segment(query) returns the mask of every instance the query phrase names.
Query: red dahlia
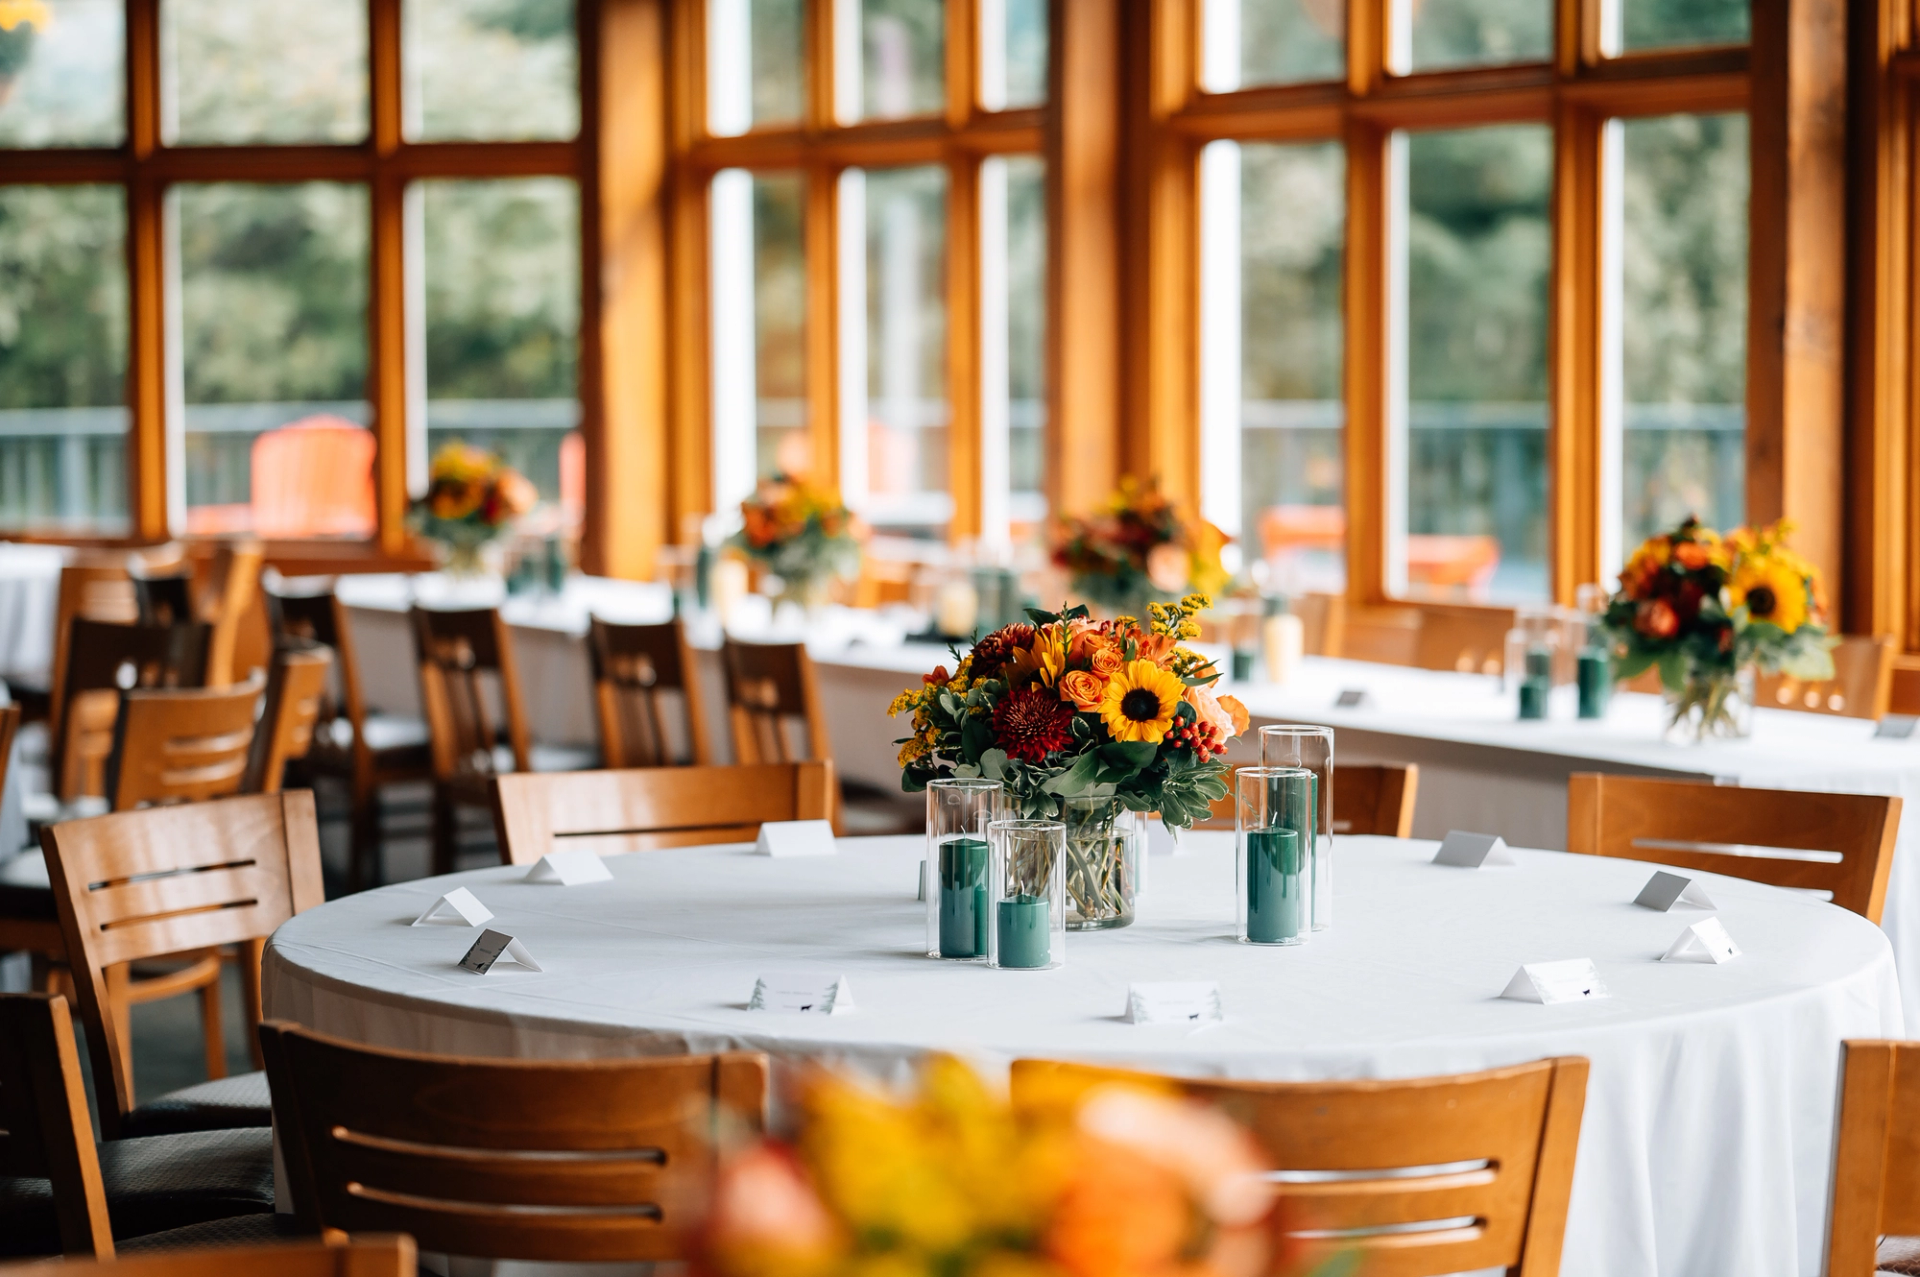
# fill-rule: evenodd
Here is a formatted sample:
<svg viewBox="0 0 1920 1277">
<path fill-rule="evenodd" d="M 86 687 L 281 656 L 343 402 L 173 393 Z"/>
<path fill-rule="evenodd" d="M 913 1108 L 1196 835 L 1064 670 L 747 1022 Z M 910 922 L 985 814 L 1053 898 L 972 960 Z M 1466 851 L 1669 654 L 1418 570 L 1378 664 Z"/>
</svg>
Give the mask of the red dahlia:
<svg viewBox="0 0 1920 1277">
<path fill-rule="evenodd" d="M 993 720 L 996 742 L 1009 756 L 1036 764 L 1043 763 L 1049 753 L 1066 747 L 1070 742 L 1074 708 L 1070 702 L 1063 702 L 1053 690 L 1035 683 L 1008 694 L 994 707 Z"/>
<path fill-rule="evenodd" d="M 1028 646 L 1033 640 L 1035 629 L 1031 624 L 1015 623 L 983 637 L 975 646 L 972 652 L 974 675 L 979 678 L 992 678 L 997 676 L 1016 650 Z"/>
</svg>

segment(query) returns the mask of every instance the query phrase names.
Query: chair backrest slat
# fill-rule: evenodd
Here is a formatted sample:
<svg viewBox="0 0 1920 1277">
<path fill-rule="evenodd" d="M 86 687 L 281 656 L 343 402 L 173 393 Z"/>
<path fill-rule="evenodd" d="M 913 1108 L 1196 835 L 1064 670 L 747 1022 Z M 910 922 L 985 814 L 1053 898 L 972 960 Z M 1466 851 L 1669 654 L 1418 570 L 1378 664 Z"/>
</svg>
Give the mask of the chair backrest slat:
<svg viewBox="0 0 1920 1277">
<path fill-rule="evenodd" d="M 1808 681 L 1782 674 L 1762 674 L 1756 679 L 1755 700 L 1760 707 L 1790 709 L 1846 717 L 1880 720 L 1889 710 L 1898 644 L 1892 636 L 1852 636 L 1843 638 L 1831 653 L 1835 671 L 1832 679 Z"/>
<path fill-rule="evenodd" d="M 110 754 L 124 676 L 140 688 L 195 688 L 203 686 L 211 627 L 193 622 L 167 627 L 106 623 L 78 617 L 68 623 L 68 641 L 61 653 L 65 665 L 52 716 L 55 790 L 68 802 L 82 794 L 106 795 L 105 767 Z"/>
<path fill-rule="evenodd" d="M 497 836 L 509 864 L 530 863 L 555 850 L 581 846 L 603 854 L 665 847 L 753 840 L 765 821 L 830 819 L 835 793 L 834 769 L 830 763 L 808 762 L 677 768 L 647 768 L 556 773 L 522 773 L 494 778 L 491 788 Z"/>
<path fill-rule="evenodd" d="M 1876 1252 L 1881 1236 L 1920 1236 L 1920 1042 L 1857 1040 L 1843 1043 L 1840 1090 L 1826 1246 L 1825 1277 L 1869 1277 L 1877 1270 Z"/>
<path fill-rule="evenodd" d="M 1880 923 L 1902 803 L 1899 797 L 1758 789 L 1591 773 L 1575 773 L 1569 778 L 1568 851 L 1649 861 L 1798 889 L 1829 892 L 1834 903 Z"/>
<path fill-rule="evenodd" d="M 516 772 L 530 770 L 531 744 L 509 629 L 497 609 L 446 611 L 415 607 L 411 611 L 421 682 L 422 702 L 430 733 L 436 778 L 447 779 L 461 775 L 486 775 L 494 771 L 492 750 L 497 741 L 481 677 L 489 673 L 498 679 L 501 707 Z"/>
<path fill-rule="evenodd" d="M 78 1063 L 67 1000 L 63 996 L 44 994 L 0 994 L 0 1175 L 50 1179 L 63 1253 L 112 1259 L 115 1253 L 92 1125 Z"/>
<path fill-rule="evenodd" d="M 320 719 L 333 658 L 331 650 L 317 645 L 310 647 L 279 646 L 275 650 L 267 680 L 264 705 L 248 760 L 243 790 L 247 792 L 277 792 L 281 786 L 288 761 L 304 757 L 311 746 L 316 724 Z"/>
<path fill-rule="evenodd" d="M 589 645 L 605 763 L 611 768 L 711 763 L 699 670 L 682 624 L 677 620 L 655 625 L 618 625 L 595 617 L 590 620 Z M 688 744 L 687 758 L 673 757 L 662 714 L 662 692 L 678 692 L 686 721 L 681 734 Z"/>
<path fill-rule="evenodd" d="M 309 1228 L 405 1230 L 427 1249 L 482 1257 L 558 1261 L 683 1260 L 712 1185 L 722 1124 L 765 1126 L 766 1056 L 746 1054 L 565 1062 L 448 1058 L 361 1047 L 276 1021 L 260 1027 L 296 1213 Z"/>
<path fill-rule="evenodd" d="M 230 943 L 262 941 L 288 918 L 324 900 L 313 794 L 304 790 L 272 795 L 252 795 L 118 813 L 46 827 L 41 836 L 98 1087 L 101 1126 L 108 1138 L 118 1137 L 120 1117 L 133 1106 L 130 1062 L 110 1008 L 107 969 L 118 964 Z"/>
<path fill-rule="evenodd" d="M 142 804 L 201 800 L 239 792 L 243 784 L 264 680 L 258 673 L 247 682 L 225 688 L 132 691 L 123 695 L 115 728 L 114 749 L 107 768 L 107 788 L 115 811 L 126 811 Z"/>
<path fill-rule="evenodd" d="M 1364 1272 L 1392 1277 L 1422 1277 L 1502 1267 L 1514 1277 L 1550 1277 L 1558 1272 L 1589 1062 L 1570 1056 L 1456 1076 L 1414 1079 L 1287 1083 L 1197 1081 L 1151 1078 L 1082 1065 L 1022 1059 L 1012 1066 L 1016 1101 L 1025 1088 L 1133 1080 L 1171 1086 L 1220 1108 L 1252 1133 L 1278 1174 L 1275 1190 L 1281 1201 L 1281 1229 L 1308 1251 L 1356 1247 L 1362 1252 Z"/>
</svg>

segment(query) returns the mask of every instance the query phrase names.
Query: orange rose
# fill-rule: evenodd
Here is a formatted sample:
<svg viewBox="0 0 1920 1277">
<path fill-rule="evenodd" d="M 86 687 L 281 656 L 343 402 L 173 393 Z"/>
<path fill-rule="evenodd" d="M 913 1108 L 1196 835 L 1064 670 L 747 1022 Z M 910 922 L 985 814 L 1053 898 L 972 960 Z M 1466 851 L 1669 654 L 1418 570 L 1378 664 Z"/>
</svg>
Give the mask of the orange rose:
<svg viewBox="0 0 1920 1277">
<path fill-rule="evenodd" d="M 1072 701 L 1078 711 L 1093 712 L 1098 710 L 1105 693 L 1107 679 L 1090 671 L 1076 670 L 1063 674 L 1058 683 L 1061 699 Z"/>
<path fill-rule="evenodd" d="M 1652 599 L 1639 604 L 1633 626 L 1648 638 L 1665 639 L 1673 637 L 1679 628 L 1679 616 L 1673 607 L 1664 599 Z"/>
<path fill-rule="evenodd" d="M 1709 548 L 1695 541 L 1680 541 L 1673 546 L 1673 558 L 1688 570 L 1697 570 L 1706 567 L 1710 560 Z"/>
<path fill-rule="evenodd" d="M 1123 654 L 1109 642 L 1093 649 L 1090 659 L 1092 672 L 1104 678 L 1109 677 L 1118 672 L 1124 663 Z"/>
<path fill-rule="evenodd" d="M 1245 706 L 1233 696 L 1223 694 L 1216 697 L 1220 707 L 1228 713 L 1233 723 L 1233 731 L 1231 735 L 1236 737 L 1245 734 L 1250 724 L 1250 715 Z"/>
</svg>

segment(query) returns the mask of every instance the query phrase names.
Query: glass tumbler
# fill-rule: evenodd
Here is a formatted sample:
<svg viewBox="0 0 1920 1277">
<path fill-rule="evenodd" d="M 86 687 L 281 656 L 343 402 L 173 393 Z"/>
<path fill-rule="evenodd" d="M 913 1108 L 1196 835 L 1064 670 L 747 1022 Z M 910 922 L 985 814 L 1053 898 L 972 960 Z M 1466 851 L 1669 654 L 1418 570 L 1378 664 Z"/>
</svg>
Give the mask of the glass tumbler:
<svg viewBox="0 0 1920 1277">
<path fill-rule="evenodd" d="M 998 781 L 975 778 L 949 778 L 930 781 L 926 790 L 927 869 L 927 940 L 929 957 L 962 960 L 985 960 L 988 950 L 988 911 L 986 902 L 990 860 L 987 827 L 1001 813 L 1002 787 Z"/>
<path fill-rule="evenodd" d="M 988 897 L 991 921 L 988 931 L 990 965 L 1003 968 L 1040 970 L 1063 965 L 1066 930 L 1066 827 L 1059 821 L 1001 819 L 987 826 L 992 859 Z"/>
<path fill-rule="evenodd" d="M 1303 767 L 1247 767 L 1236 772 L 1236 881 L 1237 935 L 1243 943 L 1286 946 L 1307 943 L 1312 929 L 1312 864 L 1309 852 L 1316 826 L 1317 775 Z"/>
<path fill-rule="evenodd" d="M 1304 768 L 1317 776 L 1316 815 L 1308 849 L 1312 868 L 1312 930 L 1325 930 L 1331 926 L 1333 911 L 1333 832 L 1335 741 L 1333 728 L 1313 725 L 1286 724 L 1265 726 L 1260 729 L 1262 766 Z"/>
</svg>

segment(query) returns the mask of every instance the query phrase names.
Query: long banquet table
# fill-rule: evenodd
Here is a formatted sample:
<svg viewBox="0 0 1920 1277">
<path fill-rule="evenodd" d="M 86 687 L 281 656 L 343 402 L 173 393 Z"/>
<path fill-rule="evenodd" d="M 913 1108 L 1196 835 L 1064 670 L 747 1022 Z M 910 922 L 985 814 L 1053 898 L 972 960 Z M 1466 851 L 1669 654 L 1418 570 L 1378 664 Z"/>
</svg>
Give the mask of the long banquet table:
<svg viewBox="0 0 1920 1277">
<path fill-rule="evenodd" d="M 1864 919 L 1801 894 L 1709 875 L 1703 880 L 1743 955 L 1720 966 L 1655 961 L 1695 913 L 1657 914 L 1631 904 L 1651 865 L 1522 850 L 1517 867 L 1468 871 L 1431 866 L 1432 843 L 1361 837 L 1339 839 L 1335 928 L 1294 949 L 1253 948 L 1232 941 L 1231 835 L 1199 833 L 1184 856 L 1153 856 L 1140 922 L 1125 931 L 1068 936 L 1066 966 L 1050 972 L 1003 971 L 925 958 L 925 906 L 915 900 L 919 838 L 843 839 L 834 858 L 768 859 L 736 845 L 610 857 L 613 881 L 568 888 L 522 882 L 526 869 L 499 867 L 395 885 L 334 901 L 292 919 L 272 937 L 265 965 L 266 1012 L 371 1045 L 503 1057 L 579 1058 L 745 1049 L 771 1052 L 779 1071 L 812 1060 L 899 1080 L 930 1051 L 958 1051 L 994 1075 L 1022 1056 L 1086 1059 L 1191 1075 L 1275 1080 L 1422 1076 L 1576 1053 L 1593 1061 L 1562 1271 L 1579 1277 L 1816 1275 L 1825 1209 L 1839 1043 L 1849 1037 L 1898 1036 L 1903 1022 L 1887 939 Z M 477 977 L 454 965 L 478 932 L 460 926 L 408 925 L 436 896 L 457 884 L 470 888 L 545 970 L 504 966 Z M 1216 979 L 1228 1020 L 1207 1028 L 1127 1025 L 1121 1017 L 1130 980 Z M 844 973 L 859 1009 L 850 1015 L 782 1015 L 745 1009 L 757 974 L 799 966 Z M 1608 1000 L 1546 1006 L 1497 997 L 1522 962 L 1589 956 L 1613 994 Z"/>
</svg>

